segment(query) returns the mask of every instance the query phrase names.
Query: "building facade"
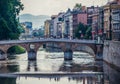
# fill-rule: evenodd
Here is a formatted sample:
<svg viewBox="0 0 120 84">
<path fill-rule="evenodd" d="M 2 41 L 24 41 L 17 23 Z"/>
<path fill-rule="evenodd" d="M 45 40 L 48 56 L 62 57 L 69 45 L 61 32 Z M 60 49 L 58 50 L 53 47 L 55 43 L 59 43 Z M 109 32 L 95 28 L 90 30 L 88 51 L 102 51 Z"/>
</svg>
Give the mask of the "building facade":
<svg viewBox="0 0 120 84">
<path fill-rule="evenodd" d="M 54 38 L 62 38 L 63 31 L 62 33 L 63 29 L 63 23 L 64 17 L 64 13 L 60 13 L 55 17 L 53 23 L 54 21 L 53 26 L 53 32 L 54 30 L 53 34 Z"/>
<path fill-rule="evenodd" d="M 104 28 L 104 16 L 103 7 L 100 7 L 99 10 L 99 18 L 98 23 L 99 21 L 98 28 L 98 36 L 99 36 L 101 41 L 103 41 L 105 37 L 104 36 L 104 32 L 103 34 Z"/>
<path fill-rule="evenodd" d="M 119 40 L 120 38 L 120 11 L 119 13 L 120 7 L 119 0 L 115 0 L 115 1 L 110 2 L 105 5 L 104 8 L 104 32 L 106 36 L 106 39 L 111 40 Z"/>
<path fill-rule="evenodd" d="M 32 26 L 32 22 L 24 22 L 20 23 L 24 31 L 24 33 L 23 31 L 20 37 L 21 38 L 27 38 L 32 36 L 32 29 L 33 31 Z"/>
<path fill-rule="evenodd" d="M 72 24 L 73 26 L 72 22 L 73 24 L 72 19 L 72 14 L 70 9 L 68 9 L 66 13 L 64 15 L 64 38 L 71 38 L 69 39 L 73 38 L 73 27 Z"/>
<path fill-rule="evenodd" d="M 120 42 L 120 4 L 118 4 L 115 6 L 116 7 L 112 9 L 112 23 L 111 21 L 112 29 L 112 40 L 119 40 Z"/>
<path fill-rule="evenodd" d="M 54 23 L 55 19 L 57 16 L 58 15 L 53 15 L 52 14 L 51 19 L 50 32 L 50 37 L 53 37 L 51 38 L 55 37 L 54 34 Z"/>
<path fill-rule="evenodd" d="M 78 24 L 81 23 L 85 25 L 87 25 L 87 13 L 85 12 L 81 12 L 77 14 L 77 22 Z"/>
<path fill-rule="evenodd" d="M 97 12 L 96 14 L 92 14 L 92 38 L 93 40 L 97 40 L 98 38 L 98 27 L 99 21 L 98 23 L 99 19 L 99 14 Z"/>
<path fill-rule="evenodd" d="M 45 33 L 45 38 L 49 38 L 50 34 L 50 30 L 51 20 L 46 20 L 44 24 L 44 29 L 45 27 L 44 33 L 45 31 L 44 35 Z"/>
<path fill-rule="evenodd" d="M 87 7 L 87 24 L 88 26 L 92 26 L 92 15 L 98 13 L 99 9 L 99 7 L 98 7 L 90 6 L 92 7 Z"/>
<path fill-rule="evenodd" d="M 97 40 L 99 38 L 98 34 L 99 22 L 99 7 L 97 6 L 98 7 L 90 6 L 92 7 L 87 7 L 87 15 L 88 13 L 87 20 L 87 25 L 91 27 L 92 27 L 92 38 L 93 40 Z"/>
</svg>

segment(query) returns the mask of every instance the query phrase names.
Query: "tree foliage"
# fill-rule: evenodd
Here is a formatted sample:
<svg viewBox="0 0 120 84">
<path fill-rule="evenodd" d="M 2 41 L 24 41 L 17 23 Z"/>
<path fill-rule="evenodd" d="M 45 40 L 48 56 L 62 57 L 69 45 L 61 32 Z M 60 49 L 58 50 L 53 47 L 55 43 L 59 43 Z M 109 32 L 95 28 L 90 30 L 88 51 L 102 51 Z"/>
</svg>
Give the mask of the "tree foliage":
<svg viewBox="0 0 120 84">
<path fill-rule="evenodd" d="M 80 22 L 76 30 L 75 31 L 75 37 L 79 39 L 82 39 L 80 38 L 85 39 L 91 39 L 92 34 L 91 33 L 92 28 L 87 26 L 88 25 L 85 25 L 81 23 Z"/>
<path fill-rule="evenodd" d="M 80 11 L 81 9 L 82 11 L 82 4 L 80 3 L 81 4 L 77 3 L 76 4 L 73 9 L 76 10 Z"/>
<path fill-rule="evenodd" d="M 92 32 L 91 34 L 92 30 L 92 27 L 88 27 L 85 34 L 85 39 L 92 39 Z"/>
<path fill-rule="evenodd" d="M 20 31 L 18 27 L 19 23 L 18 16 L 21 10 L 23 10 L 23 5 L 20 0 L 0 0 L 0 40 L 16 39 L 18 39 L 19 35 L 20 35 Z"/>
</svg>

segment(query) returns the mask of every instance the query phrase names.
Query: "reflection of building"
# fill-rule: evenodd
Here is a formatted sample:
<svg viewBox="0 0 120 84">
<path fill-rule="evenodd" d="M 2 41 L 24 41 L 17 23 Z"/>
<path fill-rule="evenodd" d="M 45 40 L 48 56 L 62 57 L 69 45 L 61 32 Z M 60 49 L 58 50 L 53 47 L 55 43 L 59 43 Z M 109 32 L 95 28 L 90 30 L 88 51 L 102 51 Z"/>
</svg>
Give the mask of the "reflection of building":
<svg viewBox="0 0 120 84">
<path fill-rule="evenodd" d="M 38 71 L 37 65 L 36 61 L 28 61 L 27 71 Z"/>
</svg>

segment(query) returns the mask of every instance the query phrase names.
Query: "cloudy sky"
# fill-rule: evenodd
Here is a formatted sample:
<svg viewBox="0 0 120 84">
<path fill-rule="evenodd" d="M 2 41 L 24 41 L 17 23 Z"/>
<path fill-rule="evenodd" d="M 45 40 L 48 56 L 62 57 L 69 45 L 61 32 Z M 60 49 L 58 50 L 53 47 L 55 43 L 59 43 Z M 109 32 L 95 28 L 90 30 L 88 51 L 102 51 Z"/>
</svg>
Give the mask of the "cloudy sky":
<svg viewBox="0 0 120 84">
<path fill-rule="evenodd" d="M 109 0 L 21 0 L 24 5 L 24 10 L 20 13 L 22 14 L 29 13 L 35 15 L 47 15 L 52 16 L 50 15 L 58 14 L 60 12 L 64 12 L 69 8 L 73 8 L 76 3 L 82 3 L 82 5 L 88 6 L 95 5 L 95 6 L 99 5 L 103 5 Z"/>
</svg>

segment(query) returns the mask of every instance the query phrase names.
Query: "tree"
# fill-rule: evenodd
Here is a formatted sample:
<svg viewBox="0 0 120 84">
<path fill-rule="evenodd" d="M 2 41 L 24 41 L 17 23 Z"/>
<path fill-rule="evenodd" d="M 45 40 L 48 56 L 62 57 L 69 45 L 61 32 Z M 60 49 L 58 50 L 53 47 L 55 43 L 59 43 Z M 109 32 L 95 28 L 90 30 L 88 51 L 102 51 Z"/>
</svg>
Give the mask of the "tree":
<svg viewBox="0 0 120 84">
<path fill-rule="evenodd" d="M 86 31 L 85 38 L 88 39 L 92 39 L 92 32 L 91 34 L 92 30 L 92 27 L 88 27 Z"/>
<path fill-rule="evenodd" d="M 10 30 L 7 24 L 7 23 L 4 18 L 0 17 L 0 28 L 1 26 L 0 31 L 0 39 L 6 38 L 7 40 L 9 37 L 9 33 L 6 32 L 10 32 Z"/>
<path fill-rule="evenodd" d="M 79 39 L 83 38 L 86 39 L 90 39 L 92 35 L 91 32 L 92 28 L 87 26 L 88 25 L 85 25 L 81 23 L 79 23 L 77 29 L 75 31 L 75 37 Z"/>
<path fill-rule="evenodd" d="M 20 11 L 23 10 L 23 5 L 20 0 L 0 0 L 0 11 L 1 9 L 0 14 L 0 21 L 2 22 L 0 28 L 0 32 L 4 32 L 4 34 L 2 35 L 0 35 L 0 40 L 16 39 L 18 39 L 20 34 L 20 30 L 18 26 L 19 24 L 18 16 Z M 6 34 L 6 36 L 2 36 L 5 34 Z M 3 23 L 5 24 L 2 24 Z"/>
<path fill-rule="evenodd" d="M 82 10 L 82 4 L 80 3 L 81 4 L 77 3 L 76 4 L 73 9 L 78 11 Z"/>
</svg>

